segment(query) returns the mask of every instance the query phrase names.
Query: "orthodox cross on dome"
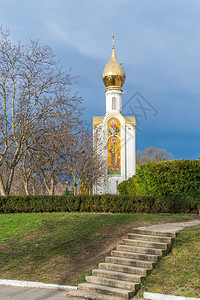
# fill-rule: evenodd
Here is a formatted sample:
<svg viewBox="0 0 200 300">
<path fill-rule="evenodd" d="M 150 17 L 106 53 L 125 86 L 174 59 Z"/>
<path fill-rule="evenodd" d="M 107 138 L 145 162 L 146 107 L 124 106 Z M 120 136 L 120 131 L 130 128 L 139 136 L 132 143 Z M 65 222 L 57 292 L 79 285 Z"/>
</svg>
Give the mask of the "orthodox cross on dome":
<svg viewBox="0 0 200 300">
<path fill-rule="evenodd" d="M 113 47 L 112 47 L 114 50 L 114 31 L 113 34 Z"/>
</svg>

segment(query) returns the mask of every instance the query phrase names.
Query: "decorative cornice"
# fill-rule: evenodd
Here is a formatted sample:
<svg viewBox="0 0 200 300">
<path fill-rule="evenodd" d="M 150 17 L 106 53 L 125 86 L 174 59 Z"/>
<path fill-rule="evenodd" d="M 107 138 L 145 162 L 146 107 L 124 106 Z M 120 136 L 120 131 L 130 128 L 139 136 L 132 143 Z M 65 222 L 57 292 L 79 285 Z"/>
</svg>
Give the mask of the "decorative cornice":
<svg viewBox="0 0 200 300">
<path fill-rule="evenodd" d="M 122 95 L 122 91 L 118 90 L 117 90 L 111 89 L 113 90 L 108 90 L 104 93 L 107 95 L 111 94 L 116 95 Z"/>
<path fill-rule="evenodd" d="M 124 119 L 126 125 L 130 125 L 135 131 L 136 125 L 136 120 L 134 116 L 126 117 L 125 117 L 120 113 L 116 112 L 112 113 L 114 112 L 110 113 L 109 113 L 104 116 L 94 116 L 93 119 L 93 128 L 96 129 L 99 125 L 103 125 L 105 121 L 105 119 L 109 117 L 110 115 L 110 118 L 109 119 L 116 116 L 113 115 L 118 115 L 122 118 Z"/>
<path fill-rule="evenodd" d="M 102 125 L 104 120 L 104 116 L 94 116 L 93 119 L 93 129 L 95 129 L 100 125 Z"/>
<path fill-rule="evenodd" d="M 123 117 L 125 118 L 125 122 L 128 126 L 129 124 L 135 131 L 136 125 L 136 120 L 134 116 L 130 116 L 132 117 Z"/>
</svg>

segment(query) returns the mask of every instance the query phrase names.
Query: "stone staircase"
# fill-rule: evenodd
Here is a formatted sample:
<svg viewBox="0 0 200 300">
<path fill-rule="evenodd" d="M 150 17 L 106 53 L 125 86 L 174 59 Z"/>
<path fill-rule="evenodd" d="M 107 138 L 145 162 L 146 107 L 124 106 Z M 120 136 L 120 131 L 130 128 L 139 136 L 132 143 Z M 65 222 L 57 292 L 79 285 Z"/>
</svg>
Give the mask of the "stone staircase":
<svg viewBox="0 0 200 300">
<path fill-rule="evenodd" d="M 98 269 L 94 269 L 92 272 L 92 276 L 86 276 L 86 283 L 78 284 L 78 290 L 74 290 L 70 292 L 70 296 L 77 296 L 89 299 L 131 299 L 137 292 L 140 287 L 141 279 L 145 277 L 152 269 L 160 257 L 167 254 L 170 251 L 173 240 L 177 234 L 168 232 L 147 230 L 148 229 L 135 228 L 132 233 L 128 233 L 127 238 L 111 252 L 111 256 L 106 257 L 104 263 L 100 263 Z"/>
</svg>

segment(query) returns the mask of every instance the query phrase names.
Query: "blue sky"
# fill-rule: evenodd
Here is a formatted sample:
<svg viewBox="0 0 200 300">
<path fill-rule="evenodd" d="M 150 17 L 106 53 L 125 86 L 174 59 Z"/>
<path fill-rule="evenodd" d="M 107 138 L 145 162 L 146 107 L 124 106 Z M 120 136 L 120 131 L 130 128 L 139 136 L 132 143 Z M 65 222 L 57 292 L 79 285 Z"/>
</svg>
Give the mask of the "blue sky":
<svg viewBox="0 0 200 300">
<path fill-rule="evenodd" d="M 196 159 L 200 154 L 200 123 L 199 119 L 200 107 L 200 0 L 194 0 L 103 0 L 99 1 L 95 0 L 36 0 L 32 1 L 24 0 L 0 0 L 0 23 L 6 29 L 10 29 L 13 41 L 27 43 L 29 39 L 39 39 L 41 43 L 48 44 L 54 51 L 62 66 L 67 69 L 72 68 L 72 75 L 80 75 L 76 86 L 84 100 L 85 112 L 85 117 L 91 124 L 93 115 L 105 115 L 105 90 L 101 79 L 101 75 L 105 65 L 110 58 L 112 47 L 112 32 L 115 31 L 115 47 L 118 60 L 123 63 L 126 74 L 123 99 L 125 116 L 135 112 L 138 120 L 137 137 L 137 149 L 143 149 L 152 146 L 163 148 L 172 153 L 176 159 L 185 158 Z M 129 105 L 124 105 L 135 95 Z"/>
</svg>

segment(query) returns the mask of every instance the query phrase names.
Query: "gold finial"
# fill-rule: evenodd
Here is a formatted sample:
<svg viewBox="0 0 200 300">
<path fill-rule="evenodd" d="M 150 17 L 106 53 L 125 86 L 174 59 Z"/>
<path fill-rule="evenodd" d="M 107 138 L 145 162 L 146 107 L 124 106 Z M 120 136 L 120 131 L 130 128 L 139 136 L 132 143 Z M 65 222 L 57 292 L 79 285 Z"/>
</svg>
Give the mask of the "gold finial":
<svg viewBox="0 0 200 300">
<path fill-rule="evenodd" d="M 111 57 L 109 61 L 105 67 L 103 71 L 102 77 L 104 84 L 106 87 L 106 91 L 110 89 L 122 90 L 122 87 L 124 83 L 126 76 L 124 70 L 122 66 L 117 60 L 115 53 L 114 44 L 114 31 L 113 33 L 113 41 L 112 52 Z"/>
<path fill-rule="evenodd" d="M 114 31 L 113 34 L 113 47 L 112 47 L 114 50 Z"/>
</svg>

